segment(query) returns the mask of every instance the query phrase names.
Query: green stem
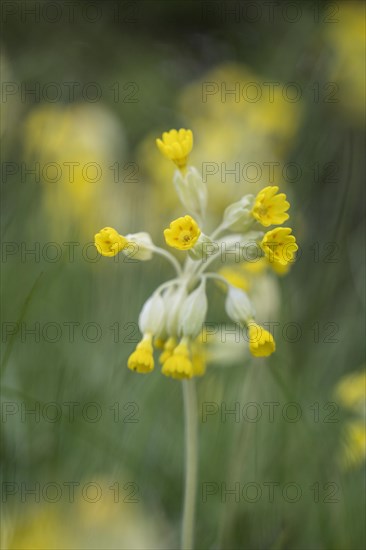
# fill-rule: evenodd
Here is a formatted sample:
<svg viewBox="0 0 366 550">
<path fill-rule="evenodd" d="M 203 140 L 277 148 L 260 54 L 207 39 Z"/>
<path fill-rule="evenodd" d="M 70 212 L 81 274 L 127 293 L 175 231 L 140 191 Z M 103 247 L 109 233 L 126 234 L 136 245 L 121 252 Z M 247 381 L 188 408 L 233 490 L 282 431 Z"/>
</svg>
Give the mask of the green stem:
<svg viewBox="0 0 366 550">
<path fill-rule="evenodd" d="M 223 223 L 221 223 L 212 233 L 209 237 L 212 241 L 213 240 L 218 237 L 220 233 L 227 229 L 227 226 Z"/>
<path fill-rule="evenodd" d="M 174 256 L 164 249 L 163 249 L 159 247 L 155 246 L 151 249 L 155 252 L 165 258 L 169 261 L 176 271 L 176 272 L 179 277 L 182 273 L 182 269 L 181 266 Z"/>
<path fill-rule="evenodd" d="M 198 438 L 197 417 L 197 402 L 196 395 L 195 380 L 182 380 L 185 423 L 185 487 L 181 546 L 182 550 L 193 550 L 195 511 L 197 483 Z"/>
<path fill-rule="evenodd" d="M 222 276 L 216 273 L 214 273 L 208 272 L 210 273 L 205 273 L 201 276 L 203 280 L 209 278 L 217 280 L 223 283 L 228 287 L 230 287 L 231 286 L 228 280 L 226 279 Z"/>
</svg>

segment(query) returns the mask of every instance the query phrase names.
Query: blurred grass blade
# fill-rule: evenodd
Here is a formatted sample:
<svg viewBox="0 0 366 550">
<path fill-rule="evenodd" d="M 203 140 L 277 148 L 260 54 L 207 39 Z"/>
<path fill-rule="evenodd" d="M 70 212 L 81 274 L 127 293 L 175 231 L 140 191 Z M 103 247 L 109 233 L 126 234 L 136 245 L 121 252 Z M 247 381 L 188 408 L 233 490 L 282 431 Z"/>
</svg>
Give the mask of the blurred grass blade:
<svg viewBox="0 0 366 550">
<path fill-rule="evenodd" d="M 4 373 L 15 341 L 15 337 L 18 333 L 20 324 L 23 320 L 25 316 L 32 299 L 41 279 L 43 272 L 41 272 L 36 279 L 31 288 L 27 296 L 21 309 L 20 315 L 17 321 L 17 327 L 16 331 L 12 334 L 10 338 L 4 354 L 3 360 L 1 362 L 1 378 Z"/>
</svg>

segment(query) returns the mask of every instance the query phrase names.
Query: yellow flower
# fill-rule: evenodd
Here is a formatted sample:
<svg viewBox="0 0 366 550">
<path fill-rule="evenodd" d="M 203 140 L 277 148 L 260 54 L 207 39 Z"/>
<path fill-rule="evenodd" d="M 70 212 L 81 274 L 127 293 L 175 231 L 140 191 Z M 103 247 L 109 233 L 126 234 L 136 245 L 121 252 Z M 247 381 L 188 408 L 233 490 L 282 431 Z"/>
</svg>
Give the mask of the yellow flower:
<svg viewBox="0 0 366 550">
<path fill-rule="evenodd" d="M 193 247 L 197 241 L 201 233 L 197 223 L 191 216 L 187 215 L 177 219 L 170 223 L 170 227 L 164 230 L 164 236 L 167 244 L 170 246 L 180 250 L 187 250 Z"/>
<path fill-rule="evenodd" d="M 240 264 L 240 266 L 247 274 L 256 276 L 259 275 L 263 274 L 267 267 L 267 262 L 266 258 L 262 257 L 256 259 L 252 261 L 247 261 Z"/>
<path fill-rule="evenodd" d="M 168 132 L 164 132 L 161 139 L 156 139 L 156 144 L 163 155 L 174 162 L 181 170 L 186 168 L 188 156 L 192 149 L 193 145 L 193 136 L 192 131 L 181 128 L 179 131 L 173 129 Z"/>
<path fill-rule="evenodd" d="M 206 346 L 208 345 L 203 342 L 202 333 L 192 342 L 191 350 L 193 371 L 193 376 L 202 376 L 205 374 L 207 366 L 207 351 Z"/>
<path fill-rule="evenodd" d="M 257 194 L 252 211 L 252 214 L 255 219 L 264 226 L 267 227 L 271 225 L 280 225 L 286 221 L 290 216 L 285 212 L 289 209 L 290 205 L 286 199 L 286 195 L 283 193 L 277 194 L 279 187 L 277 186 L 268 186 L 263 189 Z"/>
<path fill-rule="evenodd" d="M 354 420 L 345 424 L 344 437 L 343 455 L 341 456 L 342 464 L 345 468 L 348 468 L 360 466 L 366 459 L 366 430 L 364 420 Z"/>
<path fill-rule="evenodd" d="M 128 360 L 128 368 L 133 371 L 141 373 L 146 373 L 151 372 L 154 368 L 153 348 L 152 343 L 152 336 L 149 334 L 144 336 L 144 337 L 141 341 L 137 346 L 135 351 L 131 354 Z"/>
<path fill-rule="evenodd" d="M 154 345 L 156 349 L 164 349 L 164 347 L 166 343 L 164 338 L 157 337 L 154 341 Z"/>
<path fill-rule="evenodd" d="M 248 291 L 250 287 L 250 284 L 247 277 L 242 273 L 238 270 L 229 267 L 225 267 L 218 270 L 218 274 L 225 278 L 231 285 L 241 289 L 245 291 Z M 218 285 L 224 287 L 225 285 L 218 280 Z"/>
<path fill-rule="evenodd" d="M 279 264 L 284 266 L 293 261 L 295 253 L 298 249 L 295 238 L 292 234 L 292 228 L 275 228 L 275 229 L 268 231 L 264 236 L 260 244 L 263 251 L 270 263 Z"/>
<path fill-rule="evenodd" d="M 265 357 L 271 355 L 275 351 L 276 347 L 272 334 L 254 322 L 250 322 L 248 325 L 249 333 L 249 349 L 253 356 L 258 357 Z"/>
<path fill-rule="evenodd" d="M 192 378 L 194 371 L 192 363 L 190 359 L 190 355 L 187 344 L 187 339 L 183 338 L 180 343 L 175 349 L 173 353 L 164 363 L 162 369 L 162 373 L 167 376 L 177 379 L 181 379 Z"/>
<path fill-rule="evenodd" d="M 159 358 L 159 363 L 164 364 L 167 359 L 172 355 L 173 351 L 177 344 L 176 339 L 175 337 L 170 337 L 165 343 L 163 348 L 163 352 L 161 354 Z"/>
<path fill-rule="evenodd" d="M 104 256 L 111 257 L 115 256 L 127 246 L 128 242 L 126 238 L 121 235 L 114 229 L 110 227 L 105 227 L 98 232 L 95 236 L 95 245 L 99 253 Z"/>
<path fill-rule="evenodd" d="M 336 388 L 336 397 L 344 407 L 355 410 L 361 410 L 364 405 L 366 397 L 366 371 L 360 371 L 358 372 L 354 372 L 342 378 Z"/>
<path fill-rule="evenodd" d="M 279 263 L 271 262 L 268 261 L 268 263 L 274 272 L 279 276 L 285 276 L 289 272 L 291 265 L 290 263 L 283 265 Z"/>
</svg>

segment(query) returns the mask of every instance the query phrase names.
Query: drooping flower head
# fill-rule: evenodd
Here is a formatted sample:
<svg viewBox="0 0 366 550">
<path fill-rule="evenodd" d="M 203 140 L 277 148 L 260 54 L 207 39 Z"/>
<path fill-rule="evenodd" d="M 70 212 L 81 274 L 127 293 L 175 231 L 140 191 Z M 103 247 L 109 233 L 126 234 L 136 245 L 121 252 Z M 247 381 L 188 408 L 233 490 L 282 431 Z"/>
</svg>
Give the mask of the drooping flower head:
<svg viewBox="0 0 366 550">
<path fill-rule="evenodd" d="M 110 227 L 105 227 L 98 232 L 95 236 L 95 245 L 100 254 L 104 256 L 111 257 L 115 256 L 125 248 L 128 244 L 127 239 L 121 235 L 114 229 Z"/>
<path fill-rule="evenodd" d="M 187 250 L 193 247 L 196 243 L 201 233 L 201 231 L 195 220 L 191 216 L 187 215 L 171 222 L 169 228 L 164 230 L 164 236 L 167 244 L 170 246 L 180 250 Z"/>
<path fill-rule="evenodd" d="M 258 357 L 266 357 L 270 355 L 275 351 L 276 347 L 274 339 L 271 333 L 259 325 L 254 322 L 248 323 L 249 341 L 249 349 L 253 356 Z"/>
<path fill-rule="evenodd" d="M 162 135 L 162 139 L 156 139 L 156 144 L 163 155 L 174 162 L 179 169 L 186 169 L 188 157 L 192 149 L 193 145 L 193 135 L 191 130 L 182 128 L 179 130 L 173 129 L 168 132 L 164 132 Z"/>
<path fill-rule="evenodd" d="M 153 347 L 151 342 L 153 337 L 150 335 L 146 335 L 137 346 L 135 351 L 131 354 L 128 360 L 128 368 L 133 371 L 140 373 L 146 373 L 151 372 L 154 368 Z"/>
<path fill-rule="evenodd" d="M 138 323 L 142 338 L 128 359 L 128 369 L 141 373 L 150 373 L 154 368 L 154 347 L 161 350 L 159 361 L 162 366 L 162 374 L 174 379 L 188 379 L 205 374 L 207 359 L 211 356 L 205 347 L 207 340 L 202 338 L 208 307 L 206 283 L 209 279 L 215 279 L 226 294 L 225 308 L 227 316 L 242 328 L 248 327 L 249 349 L 253 357 L 267 357 L 275 351 L 276 347 L 273 335 L 255 322 L 256 314 L 251 297 L 251 278 L 271 265 L 273 271 L 283 273 L 294 259 L 298 246 L 290 228 L 277 227 L 265 233 L 258 229 L 258 222 L 265 227 L 282 224 L 288 217 L 287 211 L 290 205 L 277 186 L 264 187 L 257 195 L 246 195 L 225 209 L 221 223 L 209 235 L 201 231 L 207 221 L 206 211 L 208 190 L 205 182 L 195 167 L 187 165 L 188 156 L 192 148 L 193 139 L 191 130 L 180 129 L 163 133 L 162 139 L 157 139 L 157 146 L 163 154 L 177 165 L 172 182 L 182 206 L 187 214 L 172 221 L 164 231 L 165 242 L 171 247 L 188 253 L 183 265 L 170 252 L 155 245 L 148 233 L 142 232 L 122 236 L 114 228 L 106 227 L 95 235 L 95 243 L 100 253 L 106 256 L 114 256 L 120 252 L 142 261 L 152 259 L 154 254 L 159 254 L 169 261 L 175 272 L 175 276 L 161 284 L 146 301 L 140 313 Z M 229 265 L 233 258 L 233 246 L 237 257 L 239 252 L 246 256 L 245 264 L 235 269 Z M 209 266 L 219 272 L 207 270 Z M 223 260 L 228 266 L 222 267 Z"/>
<path fill-rule="evenodd" d="M 298 247 L 295 237 L 292 233 L 292 228 L 276 228 L 269 231 L 265 234 L 260 244 L 263 251 L 269 262 L 284 266 L 294 261 L 294 257 Z"/>
<path fill-rule="evenodd" d="M 290 216 L 285 212 L 291 207 L 289 203 L 286 199 L 286 195 L 283 193 L 278 194 L 279 186 L 267 186 L 256 195 L 252 211 L 252 214 L 255 219 L 264 226 L 267 227 L 271 225 L 280 225 L 286 221 Z"/>
<path fill-rule="evenodd" d="M 154 247 L 150 235 L 145 232 L 141 232 L 124 236 L 119 234 L 116 230 L 110 227 L 107 227 L 100 230 L 94 237 L 94 243 L 99 253 L 104 256 L 111 257 L 115 256 L 122 251 L 126 255 L 132 259 L 144 261 L 149 260 L 152 258 Z"/>
<path fill-rule="evenodd" d="M 191 360 L 190 353 L 188 347 L 188 342 L 186 338 L 183 338 L 178 346 L 174 350 L 170 357 L 164 362 L 162 369 L 162 373 L 167 376 L 177 379 L 181 379 L 192 378 L 194 371 L 193 365 Z"/>
<path fill-rule="evenodd" d="M 176 337 L 172 336 L 171 335 L 165 343 L 164 342 L 163 351 L 159 358 L 159 362 L 163 365 L 168 358 L 170 358 L 177 344 Z"/>
</svg>

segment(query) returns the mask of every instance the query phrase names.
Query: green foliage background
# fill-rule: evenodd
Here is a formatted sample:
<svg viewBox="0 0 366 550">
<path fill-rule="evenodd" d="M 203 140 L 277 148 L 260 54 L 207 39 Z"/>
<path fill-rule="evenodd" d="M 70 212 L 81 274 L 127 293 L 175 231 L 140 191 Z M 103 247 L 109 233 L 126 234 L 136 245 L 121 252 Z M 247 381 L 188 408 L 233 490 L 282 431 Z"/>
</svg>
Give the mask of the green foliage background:
<svg viewBox="0 0 366 550">
<path fill-rule="evenodd" d="M 314 102 L 312 92 L 306 93 L 304 121 L 285 159 L 304 167 L 304 178 L 290 189 L 292 223 L 303 253 L 287 277 L 281 280 L 280 323 L 296 322 L 302 327 L 302 336 L 295 344 L 279 338 L 277 353 L 266 361 L 211 367 L 198 383 L 200 446 L 200 462 L 196 538 L 196 548 L 357 549 L 365 545 L 364 523 L 363 462 L 346 469 L 340 466 L 345 424 L 352 415 L 335 398 L 335 387 L 342 376 L 361 369 L 364 358 L 364 154 L 363 111 L 349 105 L 350 91 L 340 82 L 338 103 Z M 180 383 L 163 378 L 157 370 L 149 376 L 137 376 L 128 371 L 125 363 L 137 337 L 126 324 L 136 322 L 142 304 L 158 284 L 173 274 L 159 257 L 148 263 L 85 262 L 79 253 L 73 263 L 64 255 L 55 264 L 16 253 L 2 262 L 2 323 L 57 323 L 99 323 L 104 334 L 95 344 L 84 340 L 79 327 L 72 343 L 65 332 L 59 342 L 37 341 L 30 335 L 23 339 L 20 331 L 10 337 L 3 333 L 2 402 L 31 408 L 46 403 L 80 402 L 72 423 L 65 413 L 54 423 L 16 413 L 2 419 L 2 481 L 28 484 L 71 481 L 82 483 L 101 480 L 138 483 L 139 504 L 112 503 L 94 519 L 93 504 L 86 502 L 83 522 L 76 504 L 57 505 L 9 496 L 3 504 L 4 548 L 142 548 L 178 548 L 183 492 L 183 421 Z M 297 82 L 306 91 L 316 82 L 323 86 L 332 79 L 330 67 L 336 54 L 326 40 L 328 9 L 320 3 L 320 21 L 314 20 L 314 8 L 310 2 L 297 2 L 303 16 L 294 24 L 279 16 L 273 23 L 263 16 L 254 22 L 222 15 L 223 3 L 208 16 L 202 2 L 103 2 L 103 17 L 93 25 L 80 15 L 86 2 L 76 2 L 75 23 L 23 22 L 16 16 L 3 23 L 3 80 L 31 84 L 63 81 L 98 82 L 106 92 L 101 100 L 124 130 L 126 144 L 121 161 L 139 162 L 141 180 L 138 186 L 118 184 L 117 200 L 131 204 L 130 230 L 121 218 L 121 226 L 129 231 L 160 226 L 161 213 L 146 212 L 149 182 L 138 146 L 147 134 L 159 135 L 162 130 L 187 124 L 176 103 L 181 90 L 213 67 L 230 61 L 251 67 L 258 74 L 284 82 Z M 44 185 L 16 174 L 2 181 L 2 229 L 3 243 L 88 242 L 76 219 L 66 218 L 59 239 L 43 207 Z M 8 121 L 3 132 L 3 162 L 24 162 L 23 121 L 37 105 L 32 99 L 22 102 L 18 96 L 2 103 Z M 202 422 L 202 409 L 208 401 L 230 409 L 256 401 L 264 414 L 257 423 L 227 415 L 223 422 L 219 413 Z M 264 495 L 256 502 L 229 497 L 221 503 L 220 487 L 250 482 L 259 483 Z M 114 102 L 110 87 L 115 81 L 139 83 L 138 103 Z M 87 422 L 81 411 L 83 403 L 97 402 L 104 413 L 98 422 Z M 297 423 L 284 420 L 282 407 L 291 402 L 299 403 L 303 416 Z M 286 483 L 296 483 L 303 492 L 298 502 L 287 502 L 281 491 Z M 316 181 L 312 171 L 314 164 L 337 163 L 336 179 L 323 169 Z M 216 484 L 218 491 L 204 502 L 201 490 L 203 482 Z M 222 302 L 213 289 L 212 315 L 220 321 Z M 274 423 L 267 420 L 265 404 L 278 401 Z M 136 423 L 125 422 L 129 402 L 137 404 Z M 268 500 L 265 482 L 279 483 L 274 502 Z M 360 58 L 354 86 L 364 84 L 364 59 Z M 142 544 L 139 537 L 147 530 L 145 522 L 152 522 L 152 535 Z M 335 261 L 329 261 L 327 243 L 336 243 Z M 336 403 L 335 422 L 329 422 L 329 403 Z M 51 516 L 57 518 L 50 537 L 45 527 Z M 118 343 L 110 327 L 117 321 L 121 329 Z M 92 216 L 98 217 L 103 199 L 103 189 Z M 314 498 L 316 482 L 320 484 L 319 502 Z M 133 524 L 137 534 L 124 538 Z M 97 230 L 108 222 L 101 214 Z M 122 10 L 120 20 L 114 16 L 118 4 Z M 335 325 L 335 341 L 329 336 Z M 120 403 L 117 422 L 115 404 Z M 170 220 L 169 210 L 162 217 Z"/>
</svg>

